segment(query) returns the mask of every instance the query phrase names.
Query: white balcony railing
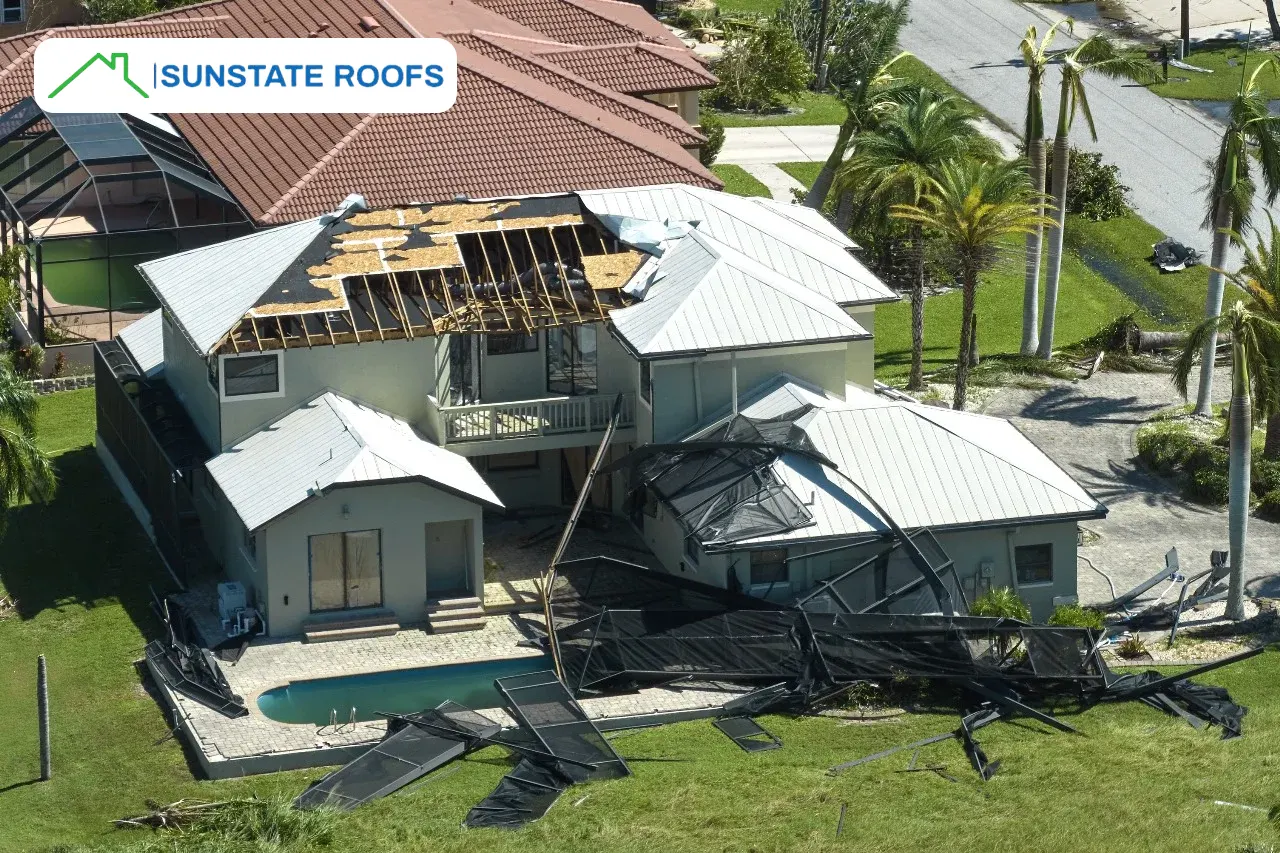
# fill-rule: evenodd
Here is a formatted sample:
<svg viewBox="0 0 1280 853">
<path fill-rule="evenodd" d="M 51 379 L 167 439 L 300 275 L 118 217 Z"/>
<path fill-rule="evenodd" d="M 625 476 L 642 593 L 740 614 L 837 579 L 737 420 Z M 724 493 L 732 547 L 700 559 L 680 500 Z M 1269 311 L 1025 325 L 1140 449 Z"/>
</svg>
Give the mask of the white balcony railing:
<svg viewBox="0 0 1280 853">
<path fill-rule="evenodd" d="M 497 403 L 439 407 L 437 414 L 444 444 L 525 438 L 572 433 L 586 433 L 604 431 L 614 410 L 615 393 L 588 396 L 558 397 Z M 635 396 L 629 393 L 623 395 L 622 412 L 619 426 L 625 428 L 635 426 Z"/>
</svg>

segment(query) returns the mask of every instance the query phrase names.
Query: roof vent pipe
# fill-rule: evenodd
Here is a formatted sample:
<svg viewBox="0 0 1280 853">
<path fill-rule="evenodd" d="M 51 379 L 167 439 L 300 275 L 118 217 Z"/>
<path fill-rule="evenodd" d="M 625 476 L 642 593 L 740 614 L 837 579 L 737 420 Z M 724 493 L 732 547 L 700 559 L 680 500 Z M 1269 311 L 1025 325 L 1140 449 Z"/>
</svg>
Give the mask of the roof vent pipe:
<svg viewBox="0 0 1280 853">
<path fill-rule="evenodd" d="M 360 22 L 361 26 L 366 32 L 378 29 L 381 25 L 376 19 L 371 16 L 366 15 L 360 17 Z"/>
<path fill-rule="evenodd" d="M 312 38 L 316 37 L 330 28 L 331 24 L 326 21 L 322 21 L 315 30 L 308 33 L 308 38 Z"/>
</svg>

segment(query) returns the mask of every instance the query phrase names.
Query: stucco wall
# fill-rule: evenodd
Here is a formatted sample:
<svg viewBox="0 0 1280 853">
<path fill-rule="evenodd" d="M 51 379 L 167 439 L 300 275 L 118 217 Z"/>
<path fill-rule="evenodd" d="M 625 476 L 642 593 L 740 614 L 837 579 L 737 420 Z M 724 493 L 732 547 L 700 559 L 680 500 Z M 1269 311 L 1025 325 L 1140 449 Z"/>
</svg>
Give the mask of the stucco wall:
<svg viewBox="0 0 1280 853">
<path fill-rule="evenodd" d="M 434 381 L 432 368 L 435 356 L 435 340 L 429 336 L 415 339 L 290 349 L 284 351 L 282 369 L 283 397 L 224 401 L 221 408 L 223 447 L 228 446 L 328 388 L 413 422 L 423 417 L 427 409 L 427 397 L 432 393 Z"/>
<path fill-rule="evenodd" d="M 537 468 L 509 470 L 491 470 L 487 461 L 488 457 L 478 457 L 473 462 L 508 510 L 540 506 L 554 506 L 560 504 L 561 478 L 561 463 L 560 450 L 543 450 L 537 453 Z"/>
<path fill-rule="evenodd" d="M 166 313 L 164 317 L 163 327 L 165 366 L 164 379 L 179 398 L 201 434 L 210 448 L 216 450 L 221 448 L 218 401 L 217 394 L 209 380 L 207 364 L 203 357 L 174 326 Z"/>
<path fill-rule="evenodd" d="M 459 520 L 471 520 L 471 565 L 473 592 L 483 581 L 483 537 L 481 506 L 421 483 L 394 483 L 360 487 L 335 489 L 275 521 L 259 534 L 259 554 L 265 551 L 269 573 L 269 629 L 272 636 L 298 635 L 310 617 L 309 558 L 308 536 L 316 534 L 381 529 L 383 609 L 392 611 L 401 625 L 424 621 L 426 613 L 427 581 L 426 523 Z M 319 616 L 334 618 L 333 611 Z M 347 611 L 353 617 L 361 611 Z"/>
<path fill-rule="evenodd" d="M 855 341 L 847 343 L 846 367 L 845 372 L 847 381 L 856 383 L 867 388 L 872 388 L 874 384 L 875 362 L 875 345 L 873 340 Z M 854 308 L 846 309 L 849 315 L 869 332 L 874 333 L 875 307 L 862 309 Z"/>
</svg>

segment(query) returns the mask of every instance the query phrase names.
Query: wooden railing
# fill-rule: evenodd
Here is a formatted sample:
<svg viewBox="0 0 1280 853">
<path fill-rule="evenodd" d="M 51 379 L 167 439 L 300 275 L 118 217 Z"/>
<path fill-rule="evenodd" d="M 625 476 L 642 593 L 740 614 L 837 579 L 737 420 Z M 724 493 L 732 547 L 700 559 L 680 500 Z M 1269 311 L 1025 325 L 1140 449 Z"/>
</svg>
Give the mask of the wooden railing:
<svg viewBox="0 0 1280 853">
<path fill-rule="evenodd" d="M 559 397 L 497 403 L 439 407 L 437 416 L 444 444 L 524 438 L 571 433 L 586 433 L 603 431 L 609 422 L 617 394 L 602 394 L 589 396 Z M 630 427 L 635 425 L 635 394 L 624 394 L 619 427 Z"/>
</svg>

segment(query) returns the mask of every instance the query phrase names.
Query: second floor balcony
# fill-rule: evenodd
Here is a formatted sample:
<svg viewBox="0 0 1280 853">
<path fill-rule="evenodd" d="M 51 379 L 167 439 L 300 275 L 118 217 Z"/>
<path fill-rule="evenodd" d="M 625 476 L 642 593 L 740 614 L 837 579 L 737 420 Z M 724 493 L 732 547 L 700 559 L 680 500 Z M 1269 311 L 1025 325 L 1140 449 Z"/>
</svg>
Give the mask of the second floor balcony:
<svg viewBox="0 0 1280 853">
<path fill-rule="evenodd" d="M 429 437 L 440 445 L 467 456 L 573 446 L 583 444 L 590 434 L 603 433 L 610 420 L 618 394 L 597 394 L 576 396 L 554 396 L 535 399 L 464 405 L 445 405 L 431 396 L 425 429 Z M 622 397 L 620 422 L 615 440 L 630 441 L 635 439 L 636 404 L 635 393 L 624 393 Z"/>
</svg>

